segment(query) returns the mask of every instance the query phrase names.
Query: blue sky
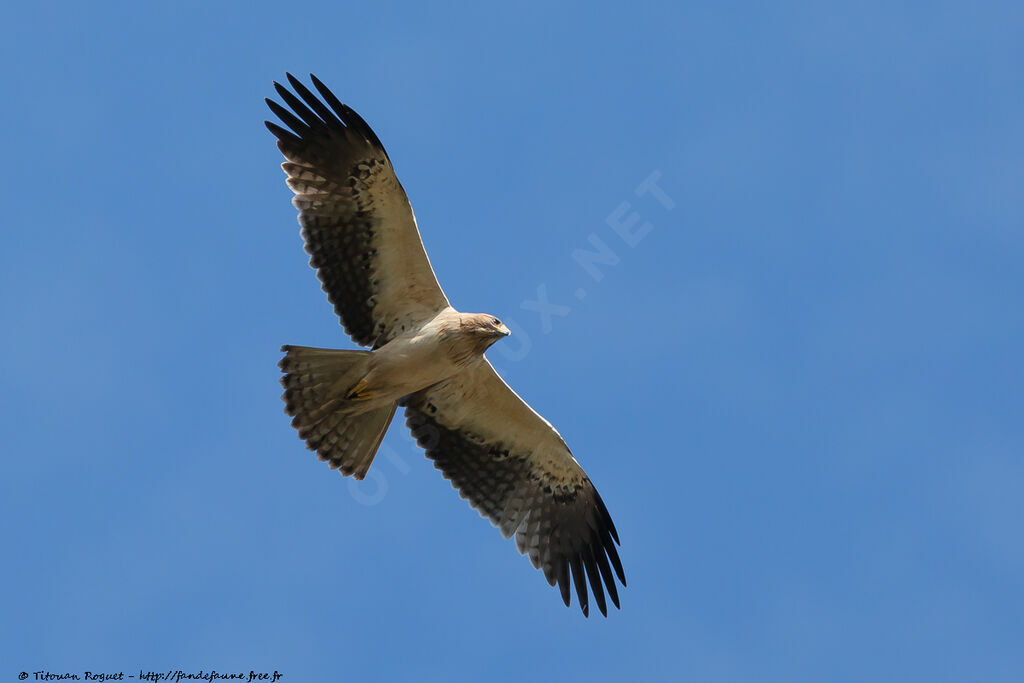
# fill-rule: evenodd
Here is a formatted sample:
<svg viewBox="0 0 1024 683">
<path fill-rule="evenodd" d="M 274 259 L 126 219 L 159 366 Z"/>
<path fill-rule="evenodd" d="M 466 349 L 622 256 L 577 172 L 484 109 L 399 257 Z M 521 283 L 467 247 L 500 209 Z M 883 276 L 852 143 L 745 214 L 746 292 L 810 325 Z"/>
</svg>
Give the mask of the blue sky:
<svg viewBox="0 0 1024 683">
<path fill-rule="evenodd" d="M 4 65 L 3 248 L 0 252 L 0 348 L 3 546 L 0 648 L 4 681 L 21 671 L 280 670 L 288 681 L 367 680 L 1018 681 L 1024 666 L 1024 495 L 1021 338 L 1024 333 L 1024 85 L 1020 3 L 678 4 L 475 5 L 183 3 L 24 3 L 7 9 L 0 45 Z M 262 100 L 285 72 L 315 73 L 368 120 L 387 147 L 414 206 L 435 269 L 456 307 L 499 314 L 516 332 L 489 353 L 513 386 L 560 429 L 603 495 L 619 529 L 627 578 L 620 611 L 586 621 L 433 471 L 400 422 L 392 427 L 371 478 L 356 488 L 307 453 L 283 414 L 276 364 L 281 343 L 349 347 L 307 264 Z M 616 254 L 597 282 L 571 256 L 595 238 Z M 634 214 L 651 228 L 631 247 L 608 224 Z M 545 322 L 530 306 L 539 289 L 565 313 Z M 654 173 L 670 203 L 635 189 Z"/>
</svg>

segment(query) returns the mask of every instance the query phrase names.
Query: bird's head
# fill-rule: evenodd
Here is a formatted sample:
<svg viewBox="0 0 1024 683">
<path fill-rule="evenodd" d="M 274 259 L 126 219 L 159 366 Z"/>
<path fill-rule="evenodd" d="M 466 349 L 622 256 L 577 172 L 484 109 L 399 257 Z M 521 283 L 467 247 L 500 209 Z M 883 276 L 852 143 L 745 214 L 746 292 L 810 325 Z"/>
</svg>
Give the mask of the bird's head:
<svg viewBox="0 0 1024 683">
<path fill-rule="evenodd" d="M 488 314 L 477 313 L 479 314 L 463 314 L 461 322 L 461 328 L 464 334 L 472 335 L 484 350 L 498 340 L 509 335 L 511 330 L 497 318 Z"/>
</svg>

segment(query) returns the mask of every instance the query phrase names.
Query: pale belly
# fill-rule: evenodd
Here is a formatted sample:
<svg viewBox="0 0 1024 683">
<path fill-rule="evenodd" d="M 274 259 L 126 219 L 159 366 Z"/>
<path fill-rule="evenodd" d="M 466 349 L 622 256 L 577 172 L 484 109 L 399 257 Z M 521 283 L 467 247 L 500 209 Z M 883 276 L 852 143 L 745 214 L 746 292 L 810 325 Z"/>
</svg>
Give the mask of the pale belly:
<svg viewBox="0 0 1024 683">
<path fill-rule="evenodd" d="M 442 381 L 466 368 L 467 364 L 457 365 L 444 347 L 437 342 L 437 336 L 433 334 L 422 334 L 416 336 L 397 339 L 374 351 L 366 379 L 373 392 L 373 403 L 393 401 Z"/>
</svg>

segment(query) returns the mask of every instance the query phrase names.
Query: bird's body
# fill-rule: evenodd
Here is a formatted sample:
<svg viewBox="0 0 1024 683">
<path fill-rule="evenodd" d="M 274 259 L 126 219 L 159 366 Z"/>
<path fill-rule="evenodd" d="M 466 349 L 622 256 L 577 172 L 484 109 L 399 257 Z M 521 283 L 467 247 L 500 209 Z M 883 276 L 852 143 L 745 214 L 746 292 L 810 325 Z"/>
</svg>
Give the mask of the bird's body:
<svg viewBox="0 0 1024 683">
<path fill-rule="evenodd" d="M 461 372 L 473 369 L 484 360 L 483 353 L 491 344 L 509 333 L 506 327 L 495 318 L 484 314 L 464 314 L 448 308 L 416 327 L 401 334 L 380 347 L 365 354 L 361 361 L 340 377 L 335 387 L 336 393 L 348 399 L 344 410 L 354 415 L 370 412 L 383 406 L 396 404 L 402 398 L 449 379 Z"/>
<path fill-rule="evenodd" d="M 399 336 L 368 354 L 366 372 L 359 380 L 359 396 L 356 404 L 366 402 L 367 408 L 386 403 L 395 403 L 403 397 L 447 379 L 461 370 L 463 366 L 473 361 L 470 357 L 456 358 L 442 342 L 447 337 L 453 324 L 454 312 L 445 310 L 421 325 Z"/>
<path fill-rule="evenodd" d="M 285 407 L 301 437 L 330 466 L 359 479 L 365 476 L 397 408 L 402 405 L 412 434 L 452 485 L 508 537 L 515 535 L 517 547 L 559 588 L 566 605 L 570 603 L 570 578 L 585 616 L 588 612 L 587 581 L 602 613 L 606 613 L 604 589 L 618 607 L 615 577 L 626 584 L 615 546 L 619 538 L 603 501 L 557 431 L 508 387 L 484 356 L 486 349 L 510 332 L 495 316 L 457 312 L 443 293 L 430 265 L 408 201 L 380 141 L 367 124 L 313 76 L 322 100 L 289 74 L 296 95 L 276 83 L 277 92 L 293 111 L 267 99 L 269 107 L 291 130 L 267 123 L 287 161 L 283 163 L 311 261 L 340 319 L 354 341 L 370 350 L 335 350 L 285 345 L 282 362 Z"/>
</svg>

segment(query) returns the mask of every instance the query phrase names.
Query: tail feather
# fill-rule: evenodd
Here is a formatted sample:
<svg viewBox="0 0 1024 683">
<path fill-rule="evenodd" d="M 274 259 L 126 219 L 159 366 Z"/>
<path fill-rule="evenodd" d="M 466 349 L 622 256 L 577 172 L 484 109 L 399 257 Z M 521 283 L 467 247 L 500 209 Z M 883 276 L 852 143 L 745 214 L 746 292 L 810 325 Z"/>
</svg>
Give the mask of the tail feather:
<svg viewBox="0 0 1024 683">
<path fill-rule="evenodd" d="M 362 366 L 371 352 L 365 351 L 335 350 L 285 345 L 282 349 L 286 354 L 279 364 L 284 374 L 281 381 L 285 391 L 282 397 L 286 405 L 286 413 L 294 417 L 292 423 L 307 446 L 332 468 L 361 480 L 367 472 L 394 414 L 397 405 L 392 404 L 367 411 L 352 410 L 352 404 L 346 397 L 349 386 L 361 377 Z"/>
</svg>

